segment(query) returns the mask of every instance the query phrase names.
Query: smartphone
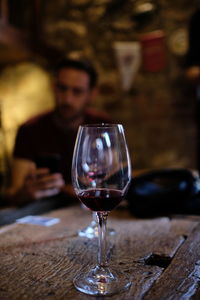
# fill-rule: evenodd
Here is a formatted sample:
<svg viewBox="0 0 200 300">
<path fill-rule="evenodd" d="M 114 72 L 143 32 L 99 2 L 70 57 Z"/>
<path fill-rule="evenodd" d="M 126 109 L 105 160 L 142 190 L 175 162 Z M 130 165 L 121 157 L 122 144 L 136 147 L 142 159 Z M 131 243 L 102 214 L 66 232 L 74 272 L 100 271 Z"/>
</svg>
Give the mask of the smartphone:
<svg viewBox="0 0 200 300">
<path fill-rule="evenodd" d="M 37 168 L 48 168 L 50 171 L 50 173 L 60 173 L 61 171 L 60 162 L 61 164 L 61 158 L 59 154 L 54 154 L 44 153 L 46 154 L 41 154 L 36 156 L 35 159 L 35 161 Z"/>
</svg>

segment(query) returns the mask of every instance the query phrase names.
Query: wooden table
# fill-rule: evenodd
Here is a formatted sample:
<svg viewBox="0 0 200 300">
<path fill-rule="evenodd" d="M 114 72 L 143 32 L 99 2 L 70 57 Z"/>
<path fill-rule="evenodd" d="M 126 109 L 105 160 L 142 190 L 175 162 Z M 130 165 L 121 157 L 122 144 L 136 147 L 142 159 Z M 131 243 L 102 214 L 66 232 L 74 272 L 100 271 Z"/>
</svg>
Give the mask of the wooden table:
<svg viewBox="0 0 200 300">
<path fill-rule="evenodd" d="M 108 239 L 108 253 L 111 265 L 113 264 L 130 276 L 132 285 L 129 291 L 110 297 L 108 299 L 163 300 L 175 300 L 200 299 L 199 283 L 200 279 L 200 217 L 187 217 L 175 216 L 170 219 L 166 217 L 151 219 L 136 219 L 125 210 L 114 210 L 109 217 L 108 226 L 116 229 L 116 235 Z M 74 276 L 86 265 L 92 265 L 96 263 L 97 243 L 96 239 L 91 240 L 77 236 L 77 230 L 87 225 L 91 220 L 91 212 L 83 211 L 80 206 L 76 206 L 54 211 L 46 215 L 60 218 L 60 223 L 49 227 L 34 225 L 14 224 L 6 226 L 0 228 L 0 299 L 18 300 L 36 300 L 43 299 L 47 300 L 76 299 L 94 299 L 94 297 L 85 295 L 75 290 L 72 281 Z"/>
</svg>

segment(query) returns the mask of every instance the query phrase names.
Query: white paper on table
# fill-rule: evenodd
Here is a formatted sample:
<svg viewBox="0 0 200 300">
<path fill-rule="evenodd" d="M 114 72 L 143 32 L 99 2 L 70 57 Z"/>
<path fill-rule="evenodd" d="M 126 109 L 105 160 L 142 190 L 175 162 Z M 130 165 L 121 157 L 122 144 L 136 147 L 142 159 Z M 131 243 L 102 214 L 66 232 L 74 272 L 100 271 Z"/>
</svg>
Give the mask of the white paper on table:
<svg viewBox="0 0 200 300">
<path fill-rule="evenodd" d="M 17 223 L 24 224 L 28 224 L 44 226 L 51 226 L 60 222 L 60 219 L 58 218 L 54 218 L 42 216 L 35 216 L 29 215 L 22 218 L 17 219 L 16 222 Z"/>
</svg>

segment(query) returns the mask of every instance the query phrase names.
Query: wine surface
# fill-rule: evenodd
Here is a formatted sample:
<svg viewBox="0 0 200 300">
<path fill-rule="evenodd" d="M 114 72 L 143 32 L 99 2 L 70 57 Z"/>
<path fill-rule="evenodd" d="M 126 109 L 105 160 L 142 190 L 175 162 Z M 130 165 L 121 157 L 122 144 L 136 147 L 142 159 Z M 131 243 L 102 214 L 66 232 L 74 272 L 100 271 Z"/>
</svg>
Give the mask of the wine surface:
<svg viewBox="0 0 200 300">
<path fill-rule="evenodd" d="M 123 195 L 122 191 L 113 189 L 89 189 L 80 193 L 79 192 L 78 197 L 83 204 L 93 211 L 110 211 L 116 207 L 121 201 L 123 199 Z"/>
</svg>

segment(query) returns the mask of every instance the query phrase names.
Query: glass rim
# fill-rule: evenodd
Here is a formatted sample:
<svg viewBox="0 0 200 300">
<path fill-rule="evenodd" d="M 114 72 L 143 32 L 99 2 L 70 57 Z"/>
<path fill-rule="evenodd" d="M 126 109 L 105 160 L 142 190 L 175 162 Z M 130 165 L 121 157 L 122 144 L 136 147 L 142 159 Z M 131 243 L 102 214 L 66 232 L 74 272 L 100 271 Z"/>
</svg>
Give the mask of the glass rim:
<svg viewBox="0 0 200 300">
<path fill-rule="evenodd" d="M 87 128 L 91 127 L 94 128 L 92 127 L 101 128 L 109 128 L 121 126 L 123 127 L 124 126 L 120 123 L 95 123 L 91 124 L 88 124 L 80 125 L 81 128 Z"/>
</svg>

